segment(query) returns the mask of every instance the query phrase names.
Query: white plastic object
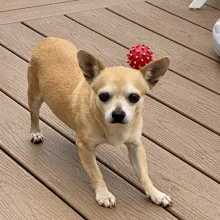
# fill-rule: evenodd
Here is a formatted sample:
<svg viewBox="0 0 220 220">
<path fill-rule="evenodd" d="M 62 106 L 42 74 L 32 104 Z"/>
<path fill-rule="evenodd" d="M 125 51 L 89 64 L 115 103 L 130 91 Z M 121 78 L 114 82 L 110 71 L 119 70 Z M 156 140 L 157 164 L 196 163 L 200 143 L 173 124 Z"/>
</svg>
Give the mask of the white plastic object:
<svg viewBox="0 0 220 220">
<path fill-rule="evenodd" d="M 190 9 L 198 9 L 202 7 L 205 3 L 207 0 L 194 0 L 189 6 Z"/>
<path fill-rule="evenodd" d="M 218 56 L 220 57 L 220 17 L 215 24 L 213 28 L 213 37 L 214 49 Z"/>
</svg>

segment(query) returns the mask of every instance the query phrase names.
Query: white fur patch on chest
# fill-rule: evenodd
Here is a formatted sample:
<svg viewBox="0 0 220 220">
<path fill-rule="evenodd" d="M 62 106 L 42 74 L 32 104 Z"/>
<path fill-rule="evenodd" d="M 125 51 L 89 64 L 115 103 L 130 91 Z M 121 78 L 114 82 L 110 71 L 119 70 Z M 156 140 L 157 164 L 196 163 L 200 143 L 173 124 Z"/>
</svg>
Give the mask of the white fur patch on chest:
<svg viewBox="0 0 220 220">
<path fill-rule="evenodd" d="M 131 132 L 130 129 L 111 129 L 111 130 L 108 135 L 107 139 L 107 143 L 111 145 L 116 146 L 120 145 L 126 142 L 130 137 Z"/>
</svg>

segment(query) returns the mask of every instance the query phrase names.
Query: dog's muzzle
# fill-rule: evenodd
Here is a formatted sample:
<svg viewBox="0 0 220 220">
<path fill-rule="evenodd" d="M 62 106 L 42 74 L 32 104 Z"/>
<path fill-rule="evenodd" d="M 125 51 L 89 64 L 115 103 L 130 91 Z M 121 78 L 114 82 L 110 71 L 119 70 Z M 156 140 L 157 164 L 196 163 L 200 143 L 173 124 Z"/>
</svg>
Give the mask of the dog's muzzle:
<svg viewBox="0 0 220 220">
<path fill-rule="evenodd" d="M 123 121 L 126 115 L 124 111 L 120 108 L 116 108 L 112 113 L 112 120 L 113 118 L 112 123 L 120 123 L 124 124 L 124 122 Z"/>
</svg>

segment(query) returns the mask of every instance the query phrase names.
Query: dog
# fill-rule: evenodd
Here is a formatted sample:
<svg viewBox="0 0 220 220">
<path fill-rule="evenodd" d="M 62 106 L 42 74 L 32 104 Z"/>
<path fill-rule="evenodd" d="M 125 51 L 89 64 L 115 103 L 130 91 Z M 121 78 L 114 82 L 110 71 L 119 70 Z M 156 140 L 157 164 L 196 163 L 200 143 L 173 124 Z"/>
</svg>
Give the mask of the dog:
<svg viewBox="0 0 220 220">
<path fill-rule="evenodd" d="M 95 150 L 98 145 L 105 143 L 115 146 L 123 144 L 127 146 L 130 161 L 137 176 L 147 196 L 155 203 L 162 206 L 167 206 L 171 204 L 171 198 L 154 187 L 148 175 L 148 171 L 145 151 L 141 141 L 142 129 L 142 113 L 144 97 L 155 85 L 168 69 L 170 62 L 168 57 L 163 57 L 150 63 L 139 70 L 121 66 L 111 67 L 105 67 L 102 62 L 89 53 L 83 50 L 78 50 L 71 42 L 61 39 L 52 37 L 48 37 L 41 40 L 34 48 L 28 69 L 28 102 L 30 110 L 31 122 L 31 141 L 36 144 L 43 142 L 43 136 L 40 131 L 39 124 L 39 110 L 44 100 L 56 116 L 68 126 L 76 132 L 76 144 L 78 148 L 78 152 L 83 166 L 91 180 L 95 193 L 97 203 L 101 206 L 112 208 L 116 205 L 116 200 L 112 193 L 108 190 L 96 161 Z"/>
</svg>

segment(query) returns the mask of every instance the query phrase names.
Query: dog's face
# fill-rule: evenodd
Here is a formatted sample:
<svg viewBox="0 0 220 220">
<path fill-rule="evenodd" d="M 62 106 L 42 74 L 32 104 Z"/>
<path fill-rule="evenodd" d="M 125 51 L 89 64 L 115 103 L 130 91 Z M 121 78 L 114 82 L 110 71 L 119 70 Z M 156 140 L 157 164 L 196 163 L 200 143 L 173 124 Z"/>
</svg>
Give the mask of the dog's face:
<svg viewBox="0 0 220 220">
<path fill-rule="evenodd" d="M 161 76 L 165 73 L 169 66 L 169 59 L 166 57 L 160 59 L 153 62 L 139 70 L 123 67 L 115 67 L 105 68 L 103 64 L 90 54 L 82 50 L 78 52 L 78 56 L 79 64 L 86 78 L 95 92 L 96 96 L 96 101 L 97 105 L 103 114 L 106 121 L 113 124 L 114 123 L 128 124 L 134 119 L 136 115 L 142 108 L 145 94 L 154 86 Z"/>
<path fill-rule="evenodd" d="M 139 71 L 124 67 L 112 67 L 103 69 L 99 75 L 94 79 L 91 85 L 97 95 L 96 101 L 99 108 L 103 113 L 107 122 L 112 123 L 119 123 L 126 124 L 131 122 L 137 112 L 142 108 L 144 96 L 148 87 L 140 71 Z"/>
</svg>

